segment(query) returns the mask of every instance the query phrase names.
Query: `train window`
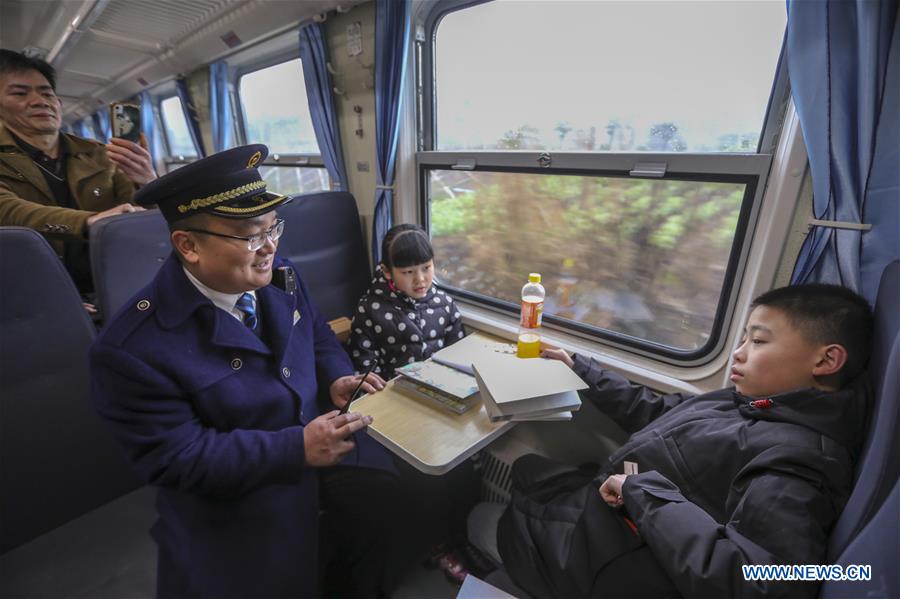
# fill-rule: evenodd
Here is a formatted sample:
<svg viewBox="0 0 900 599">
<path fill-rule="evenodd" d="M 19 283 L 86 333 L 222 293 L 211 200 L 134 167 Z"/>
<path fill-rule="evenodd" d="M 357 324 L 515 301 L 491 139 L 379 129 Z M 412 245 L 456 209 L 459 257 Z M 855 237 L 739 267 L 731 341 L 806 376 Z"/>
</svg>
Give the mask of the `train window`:
<svg viewBox="0 0 900 599">
<path fill-rule="evenodd" d="M 177 95 L 160 100 L 160 109 L 169 157 L 197 157 L 197 151 L 190 135 L 180 99 Z M 167 163 L 177 161 L 166 159 Z"/>
<path fill-rule="evenodd" d="M 239 92 L 243 113 L 246 139 L 248 143 L 265 143 L 272 152 L 298 154 L 319 154 L 306 94 L 300 60 L 295 59 L 244 74 L 239 81 Z"/>
<path fill-rule="evenodd" d="M 541 149 L 590 151 L 711 152 L 753 152 L 757 150 L 786 23 L 785 6 L 775 2 L 742 3 L 614 2 L 531 3 L 494 1 L 446 14 L 436 31 L 434 48 L 436 149 Z"/>
<path fill-rule="evenodd" d="M 541 271 L 548 291 L 544 320 L 550 326 L 675 364 L 696 365 L 712 360 L 724 346 L 722 330 L 731 309 L 754 218 L 760 203 L 787 100 L 786 74 L 780 59 L 786 19 L 783 6 L 763 3 L 567 2 L 561 3 L 443 0 L 426 17 L 426 34 L 418 43 L 419 169 L 421 208 L 436 250 L 440 280 L 459 298 L 515 315 L 520 287 L 528 272 Z"/>
<path fill-rule="evenodd" d="M 284 194 L 300 194 L 330 189 L 330 179 L 323 163 L 313 129 L 303 77 L 300 59 L 293 59 L 241 74 L 238 79 L 239 107 L 244 138 L 247 143 L 265 143 L 271 153 L 260 171 L 270 188 Z"/>
<path fill-rule="evenodd" d="M 540 271 L 548 293 L 544 311 L 567 325 L 595 332 L 602 329 L 683 351 L 695 351 L 705 345 L 712 333 L 717 304 L 748 184 L 744 182 L 707 182 L 595 176 L 466 171 L 429 169 L 431 234 L 441 281 L 456 288 L 516 305 L 525 273 Z"/>
<path fill-rule="evenodd" d="M 327 171 L 324 167 L 297 167 L 273 165 L 266 164 L 260 168 L 260 173 L 266 181 L 269 189 L 285 195 L 293 195 L 326 190 L 330 189 L 330 180 Z"/>
</svg>

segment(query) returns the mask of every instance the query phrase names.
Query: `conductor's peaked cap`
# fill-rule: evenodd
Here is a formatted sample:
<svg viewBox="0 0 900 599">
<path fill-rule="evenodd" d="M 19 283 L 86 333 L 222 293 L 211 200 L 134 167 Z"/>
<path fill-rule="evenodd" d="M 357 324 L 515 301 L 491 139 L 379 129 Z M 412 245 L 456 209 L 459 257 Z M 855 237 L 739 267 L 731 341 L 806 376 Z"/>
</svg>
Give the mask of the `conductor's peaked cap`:
<svg viewBox="0 0 900 599">
<path fill-rule="evenodd" d="M 268 148 L 260 143 L 229 149 L 191 163 L 151 182 L 138 190 L 134 197 L 134 202 L 145 207 L 156 205 L 169 223 L 198 214 L 204 213 L 227 218 L 240 219 L 252 218 L 270 212 L 292 198 L 268 191 L 257 167 L 267 156 Z"/>
</svg>

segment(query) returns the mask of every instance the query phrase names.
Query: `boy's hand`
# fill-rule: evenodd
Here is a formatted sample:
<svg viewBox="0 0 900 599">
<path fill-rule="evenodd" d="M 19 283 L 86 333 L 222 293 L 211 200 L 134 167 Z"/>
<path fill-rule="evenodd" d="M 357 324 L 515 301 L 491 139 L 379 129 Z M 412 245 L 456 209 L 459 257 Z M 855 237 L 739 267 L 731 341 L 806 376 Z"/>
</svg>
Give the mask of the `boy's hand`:
<svg viewBox="0 0 900 599">
<path fill-rule="evenodd" d="M 622 506 L 624 502 L 622 498 L 622 487 L 628 475 L 620 474 L 615 474 L 606 479 L 599 489 L 599 492 L 603 500 L 612 507 L 618 507 Z"/>
<path fill-rule="evenodd" d="M 541 355 L 543 358 L 559 360 L 564 362 L 568 367 L 573 368 L 574 362 L 569 354 L 565 350 L 556 348 L 552 349 L 549 348 L 542 350 Z"/>
</svg>

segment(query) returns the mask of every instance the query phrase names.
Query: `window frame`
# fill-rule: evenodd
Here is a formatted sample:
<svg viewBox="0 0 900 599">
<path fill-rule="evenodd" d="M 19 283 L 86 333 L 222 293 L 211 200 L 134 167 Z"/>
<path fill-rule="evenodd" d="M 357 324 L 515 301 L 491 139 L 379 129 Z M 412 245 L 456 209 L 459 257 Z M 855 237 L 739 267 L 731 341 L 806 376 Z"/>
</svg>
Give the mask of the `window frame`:
<svg viewBox="0 0 900 599">
<path fill-rule="evenodd" d="M 172 98 L 177 98 L 180 104 L 183 112 L 184 108 L 180 97 L 173 90 L 170 94 L 167 90 L 153 95 L 154 112 L 158 115 L 162 139 L 165 149 L 165 153 L 162 160 L 167 172 L 172 172 L 170 166 L 176 164 L 182 165 L 190 163 L 200 158 L 199 152 L 193 139 L 193 137 L 189 136 L 191 144 L 194 148 L 194 154 L 190 155 L 178 154 L 173 153 L 168 126 L 162 106 L 163 102 Z"/>
<path fill-rule="evenodd" d="M 729 338 L 729 326 L 738 306 L 742 277 L 747 265 L 753 239 L 775 154 L 784 125 L 790 98 L 783 36 L 756 153 L 695 153 L 681 152 L 659 153 L 642 152 L 638 153 L 521 150 L 434 150 L 437 134 L 435 80 L 435 51 L 437 30 L 444 17 L 451 13 L 486 3 L 492 0 L 441 0 L 425 15 L 423 28 L 417 35 L 413 46 L 415 59 L 416 143 L 415 163 L 419 212 L 423 226 L 430 232 L 430 210 L 429 185 L 430 171 L 447 169 L 565 175 L 608 176 L 631 178 L 630 172 L 638 163 L 666 163 L 665 176 L 652 179 L 737 182 L 747 184 L 708 342 L 695 351 L 677 351 L 670 347 L 581 323 L 574 323 L 549 314 L 544 319 L 546 329 L 623 350 L 628 354 L 637 355 L 678 367 L 693 368 L 713 363 L 721 355 Z M 464 302 L 508 318 L 515 318 L 518 305 L 444 284 L 450 293 Z M 543 156 L 552 159 L 548 167 L 540 166 L 538 160 Z"/>
<path fill-rule="evenodd" d="M 278 52 L 259 59 L 247 62 L 232 70 L 230 78 L 233 92 L 232 101 L 234 114 L 236 121 L 235 132 L 239 139 L 241 144 L 258 143 L 249 141 L 247 137 L 247 129 L 246 116 L 240 94 L 240 80 L 246 75 L 296 59 L 300 59 L 299 49 L 292 49 Z M 271 152 L 262 164 L 266 166 L 305 168 L 326 168 L 321 154 Z M 332 183 L 329 175 L 329 188 Z"/>
</svg>

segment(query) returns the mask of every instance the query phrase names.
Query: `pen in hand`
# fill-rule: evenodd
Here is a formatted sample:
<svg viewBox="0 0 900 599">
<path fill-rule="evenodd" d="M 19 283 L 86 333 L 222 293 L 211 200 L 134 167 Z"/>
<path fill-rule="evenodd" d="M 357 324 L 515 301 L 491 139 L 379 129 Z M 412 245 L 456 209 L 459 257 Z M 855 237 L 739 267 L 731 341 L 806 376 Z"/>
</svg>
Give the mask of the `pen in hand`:
<svg viewBox="0 0 900 599">
<path fill-rule="evenodd" d="M 377 364 L 377 359 L 373 359 L 371 364 L 365 372 L 348 400 L 340 410 L 340 414 L 343 414 L 347 412 L 351 403 L 356 400 L 358 394 L 362 387 L 362 385 L 366 380 L 369 374 L 373 372 Z"/>
</svg>

